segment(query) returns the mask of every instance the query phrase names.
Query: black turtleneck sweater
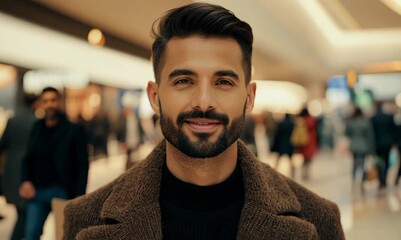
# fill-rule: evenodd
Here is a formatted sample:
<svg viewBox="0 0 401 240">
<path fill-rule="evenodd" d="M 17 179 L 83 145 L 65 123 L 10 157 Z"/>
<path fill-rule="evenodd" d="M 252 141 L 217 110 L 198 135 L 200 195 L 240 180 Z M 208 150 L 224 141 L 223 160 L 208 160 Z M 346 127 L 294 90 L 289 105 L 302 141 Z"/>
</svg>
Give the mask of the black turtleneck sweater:
<svg viewBox="0 0 401 240">
<path fill-rule="evenodd" d="M 208 186 L 199 186 L 184 182 L 172 175 L 165 164 L 163 168 L 161 187 L 160 200 L 162 223 L 163 239 L 167 240 L 171 239 L 178 240 L 183 239 L 187 240 L 214 239 L 235 239 L 237 233 L 240 216 L 244 201 L 244 188 L 241 170 L 238 165 L 230 177 L 223 182 L 216 185 Z"/>
</svg>

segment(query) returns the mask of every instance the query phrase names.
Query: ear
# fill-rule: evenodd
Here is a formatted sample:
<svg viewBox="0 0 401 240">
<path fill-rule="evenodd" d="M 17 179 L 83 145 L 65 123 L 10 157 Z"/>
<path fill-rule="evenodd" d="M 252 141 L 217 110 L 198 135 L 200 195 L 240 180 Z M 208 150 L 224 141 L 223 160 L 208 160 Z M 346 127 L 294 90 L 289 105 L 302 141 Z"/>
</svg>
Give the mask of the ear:
<svg viewBox="0 0 401 240">
<path fill-rule="evenodd" d="M 246 109 L 246 113 L 250 113 L 252 110 L 254 106 L 255 99 L 256 87 L 256 83 L 249 83 L 247 87 L 247 92 Z"/>
<path fill-rule="evenodd" d="M 160 116 L 160 110 L 158 94 L 158 87 L 157 83 L 153 82 L 149 81 L 151 82 L 148 82 L 147 89 L 146 89 L 148 97 L 149 102 L 153 110 L 156 114 Z"/>
</svg>

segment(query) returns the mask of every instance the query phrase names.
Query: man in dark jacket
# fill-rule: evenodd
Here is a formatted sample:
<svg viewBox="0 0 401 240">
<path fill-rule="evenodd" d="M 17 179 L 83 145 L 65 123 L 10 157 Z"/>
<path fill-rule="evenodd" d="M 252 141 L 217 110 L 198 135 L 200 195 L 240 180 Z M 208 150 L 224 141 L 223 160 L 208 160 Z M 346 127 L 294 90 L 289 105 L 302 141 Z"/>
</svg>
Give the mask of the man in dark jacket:
<svg viewBox="0 0 401 240">
<path fill-rule="evenodd" d="M 19 186 L 21 182 L 21 171 L 23 159 L 25 155 L 30 133 L 33 125 L 37 119 L 36 118 L 33 111 L 34 105 L 36 101 L 36 97 L 32 95 L 24 95 L 24 105 L 17 109 L 15 116 L 8 120 L 4 133 L 0 140 L 0 154 L 4 152 L 5 156 L 3 180 L 3 190 L 7 203 L 13 204 L 15 206 L 17 214 L 17 218 L 11 238 L 13 240 L 19 240 L 24 238 L 26 215 L 26 201 L 19 196 Z"/>
<path fill-rule="evenodd" d="M 391 148 L 395 146 L 395 138 L 396 128 L 393 115 L 383 111 L 381 102 L 377 103 L 377 108 L 375 113 L 372 117 L 371 120 L 373 127 L 375 139 L 375 147 L 376 153 L 380 158 L 383 162 L 382 167 L 380 167 L 379 176 L 379 183 L 380 181 L 379 188 L 381 189 L 385 188 L 387 184 L 387 177 L 389 166 L 389 156 Z"/>
<path fill-rule="evenodd" d="M 283 119 L 279 122 L 278 122 L 276 130 L 274 137 L 274 141 L 271 150 L 272 152 L 276 152 L 278 155 L 275 168 L 277 169 L 282 156 L 286 155 L 288 156 L 291 163 L 291 174 L 294 178 L 294 168 L 291 159 L 294 152 L 294 147 L 291 142 L 291 136 L 294 126 L 294 121 L 291 116 L 290 114 L 286 113 Z"/>
<path fill-rule="evenodd" d="M 88 159 L 86 135 L 82 127 L 69 121 L 66 116 L 61 110 L 61 96 L 56 88 L 48 87 L 41 92 L 40 100 L 45 113 L 45 118 L 36 122 L 32 130 L 29 142 L 26 156 L 23 163 L 22 174 L 22 182 L 19 190 L 21 197 L 28 199 L 27 210 L 27 216 L 25 232 L 25 239 L 39 239 L 42 233 L 44 223 L 51 209 L 51 202 L 52 198 L 70 199 L 84 194 L 86 189 L 88 169 L 89 164 Z"/>
<path fill-rule="evenodd" d="M 65 208 L 64 239 L 139 239 L 143 240 L 194 239 L 258 239 L 339 240 L 344 239 L 338 208 L 334 203 L 319 197 L 257 160 L 239 139 L 246 114 L 253 110 L 256 88 L 255 83 L 250 83 L 253 34 L 251 27 L 223 7 L 204 3 L 193 3 L 170 11 L 160 20 L 153 48 L 153 63 L 156 82 L 148 82 L 147 93 L 152 108 L 160 118 L 160 124 L 165 140 L 155 148 L 146 160 L 137 163 L 119 178 L 99 190 L 71 201 Z"/>
</svg>

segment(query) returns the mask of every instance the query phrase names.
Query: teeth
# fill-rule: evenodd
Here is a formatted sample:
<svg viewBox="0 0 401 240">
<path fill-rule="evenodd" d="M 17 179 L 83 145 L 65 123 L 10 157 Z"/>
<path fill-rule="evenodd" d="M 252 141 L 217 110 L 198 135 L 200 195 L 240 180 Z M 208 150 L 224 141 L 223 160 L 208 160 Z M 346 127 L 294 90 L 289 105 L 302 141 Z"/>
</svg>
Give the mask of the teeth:
<svg viewBox="0 0 401 240">
<path fill-rule="evenodd" d="M 194 123 L 194 124 L 201 125 L 208 125 L 209 123 L 195 122 Z"/>
</svg>

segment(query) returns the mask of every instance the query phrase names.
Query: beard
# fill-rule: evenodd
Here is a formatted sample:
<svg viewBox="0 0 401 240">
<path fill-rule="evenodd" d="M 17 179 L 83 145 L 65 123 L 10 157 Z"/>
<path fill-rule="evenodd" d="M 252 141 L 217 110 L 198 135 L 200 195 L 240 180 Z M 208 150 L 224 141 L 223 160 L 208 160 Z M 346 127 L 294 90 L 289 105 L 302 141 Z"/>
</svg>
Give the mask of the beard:
<svg viewBox="0 0 401 240">
<path fill-rule="evenodd" d="M 204 112 L 197 110 L 181 113 L 177 116 L 176 125 L 174 125 L 173 120 L 164 115 L 160 104 L 159 102 L 160 110 L 160 124 L 162 132 L 166 140 L 173 145 L 173 146 L 186 155 L 193 158 L 209 158 L 217 156 L 224 151 L 240 137 L 245 117 L 245 105 L 244 107 L 242 115 L 233 119 L 229 126 L 229 119 L 227 115 L 218 113 L 214 111 L 208 111 Z M 224 127 L 223 132 L 218 137 L 216 141 L 210 141 L 211 133 L 193 133 L 198 140 L 192 141 L 184 132 L 183 125 L 188 118 L 202 118 L 218 120 Z"/>
<path fill-rule="evenodd" d="M 57 109 L 49 109 L 45 111 L 45 119 L 52 120 L 59 119 L 62 114 L 61 110 Z"/>
</svg>

